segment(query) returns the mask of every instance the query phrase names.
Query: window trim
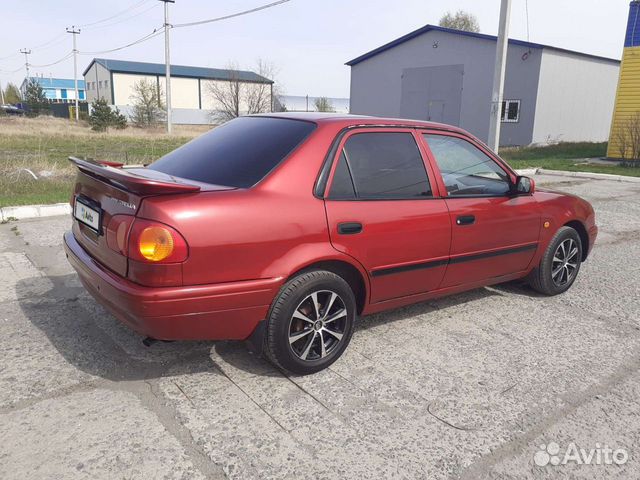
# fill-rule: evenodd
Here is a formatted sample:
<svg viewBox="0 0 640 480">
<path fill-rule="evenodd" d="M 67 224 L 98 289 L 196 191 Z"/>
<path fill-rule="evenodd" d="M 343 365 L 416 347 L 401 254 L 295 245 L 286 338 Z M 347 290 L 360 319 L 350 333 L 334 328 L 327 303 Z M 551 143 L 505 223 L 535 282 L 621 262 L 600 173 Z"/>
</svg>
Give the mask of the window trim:
<svg viewBox="0 0 640 480">
<path fill-rule="evenodd" d="M 428 159 L 436 173 L 439 190 L 444 194 L 440 197 L 449 200 L 458 199 L 481 198 L 512 198 L 517 175 L 505 162 L 490 151 L 484 144 L 472 137 L 460 134 L 456 132 L 435 130 L 427 128 L 422 128 L 418 135 L 423 143 Z M 453 137 L 466 141 L 486 155 L 489 158 L 502 170 L 506 173 L 509 181 L 510 188 L 506 193 L 498 195 L 496 194 L 474 194 L 450 196 L 447 192 L 443 177 L 438 164 L 425 136 L 426 135 L 435 135 Z"/>
<path fill-rule="evenodd" d="M 359 202 L 374 201 L 400 201 L 415 200 L 419 201 L 439 199 L 440 193 L 435 174 L 432 170 L 423 150 L 419 139 L 416 135 L 416 128 L 408 126 L 386 126 L 373 125 L 369 126 L 348 127 L 337 135 L 325 159 L 325 163 L 321 169 L 314 190 L 314 195 L 318 190 L 318 185 L 325 181 L 324 190 L 319 198 L 332 201 L 355 201 Z M 418 197 L 414 196 L 406 197 L 359 197 L 355 185 L 351 169 L 347 160 L 347 166 L 354 188 L 355 198 L 330 197 L 331 189 L 341 154 L 346 143 L 351 137 L 362 133 L 406 133 L 412 136 L 424 167 L 431 191 L 431 195 Z M 322 179 L 324 174 L 327 179 Z"/>
<path fill-rule="evenodd" d="M 506 116 L 502 117 L 502 104 L 501 107 L 501 115 L 500 117 L 501 123 L 519 123 L 520 118 L 521 100 L 517 99 L 509 99 L 502 102 L 505 106 L 504 112 Z M 515 120 L 508 119 L 509 104 L 514 103 L 518 104 L 517 117 Z"/>
</svg>

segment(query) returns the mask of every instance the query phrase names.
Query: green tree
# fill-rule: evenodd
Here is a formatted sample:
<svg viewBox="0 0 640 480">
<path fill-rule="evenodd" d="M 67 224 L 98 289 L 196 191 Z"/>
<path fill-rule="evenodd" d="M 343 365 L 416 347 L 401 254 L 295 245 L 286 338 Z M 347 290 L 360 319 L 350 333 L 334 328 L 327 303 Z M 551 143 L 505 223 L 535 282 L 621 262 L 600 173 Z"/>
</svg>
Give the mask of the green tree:
<svg viewBox="0 0 640 480">
<path fill-rule="evenodd" d="M 154 126 L 161 122 L 165 117 L 165 105 L 163 100 L 163 96 L 155 83 L 147 79 L 142 79 L 134 84 L 132 97 L 133 101 L 133 112 L 130 118 L 137 127 L 149 127 Z"/>
<path fill-rule="evenodd" d="M 8 83 L 4 91 L 5 103 L 15 105 L 21 101 L 21 97 L 20 92 L 17 86 L 12 83 Z"/>
<path fill-rule="evenodd" d="M 25 91 L 25 102 L 29 108 L 29 116 L 37 116 L 47 112 L 50 108 L 43 89 L 37 80 L 32 78 L 28 80 Z"/>
<path fill-rule="evenodd" d="M 453 14 L 451 12 L 447 12 L 439 21 L 439 25 L 443 27 L 470 32 L 479 32 L 480 30 L 479 24 L 477 18 L 472 14 L 459 9 L 458 11 Z"/>
<path fill-rule="evenodd" d="M 330 100 L 326 97 L 319 97 L 314 100 L 314 104 L 317 112 L 335 112 L 335 109 L 333 105 Z"/>
<path fill-rule="evenodd" d="M 120 113 L 119 109 L 115 108 L 115 110 L 110 107 L 104 99 L 97 99 L 92 104 L 91 113 L 89 117 L 89 123 L 93 131 L 106 131 L 110 126 L 118 129 L 124 129 L 127 125 L 126 117 Z"/>
</svg>

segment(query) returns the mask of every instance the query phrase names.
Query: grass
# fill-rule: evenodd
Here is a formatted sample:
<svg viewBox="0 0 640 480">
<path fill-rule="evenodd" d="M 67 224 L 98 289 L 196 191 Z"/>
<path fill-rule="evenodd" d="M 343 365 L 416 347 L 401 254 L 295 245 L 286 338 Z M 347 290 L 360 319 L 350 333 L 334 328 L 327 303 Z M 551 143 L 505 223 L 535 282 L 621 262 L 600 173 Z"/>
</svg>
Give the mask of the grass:
<svg viewBox="0 0 640 480">
<path fill-rule="evenodd" d="M 607 143 L 583 143 L 561 143 L 553 145 L 530 147 L 504 148 L 500 150 L 500 156 L 516 169 L 533 168 L 541 168 L 555 170 L 576 171 L 612 174 L 630 176 L 640 176 L 640 167 L 634 167 L 622 166 L 615 163 L 599 165 L 585 163 L 584 159 L 606 157 Z"/>
<path fill-rule="evenodd" d="M 0 119 L 0 207 L 35 204 L 48 204 L 68 201 L 73 185 L 76 170 L 66 158 L 70 156 L 82 156 L 131 164 L 148 163 L 175 149 L 205 131 L 207 127 L 177 127 L 175 135 L 167 135 L 161 130 L 144 130 L 132 128 L 104 133 L 94 133 L 85 125 L 77 125 L 64 119 L 45 117 L 33 119 L 5 117 Z"/>
<path fill-rule="evenodd" d="M 0 117 L 0 207 L 36 204 L 48 204 L 68 201 L 72 190 L 75 176 L 75 169 L 66 158 L 73 155 L 133 164 L 148 163 L 180 146 L 192 138 L 206 131 L 209 127 L 190 127 L 176 126 L 174 135 L 166 135 L 162 129 L 146 130 L 131 128 L 100 133 L 92 132 L 86 124 L 77 124 L 63 119 L 44 117 L 34 119 L 6 117 Z M 501 149 L 500 154 L 513 168 L 525 168 L 534 167 L 559 170 L 580 171 L 640 176 L 640 169 L 615 165 L 587 165 L 583 159 L 606 156 L 606 143 L 562 143 L 554 145 L 535 147 L 509 148 Z"/>
</svg>

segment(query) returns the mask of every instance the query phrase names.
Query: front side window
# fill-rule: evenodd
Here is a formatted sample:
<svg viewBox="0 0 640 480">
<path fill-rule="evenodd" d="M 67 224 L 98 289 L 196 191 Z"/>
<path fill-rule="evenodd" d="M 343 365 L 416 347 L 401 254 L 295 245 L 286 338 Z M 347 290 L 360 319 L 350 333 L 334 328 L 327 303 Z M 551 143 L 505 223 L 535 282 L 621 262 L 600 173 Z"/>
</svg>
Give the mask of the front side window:
<svg viewBox="0 0 640 480">
<path fill-rule="evenodd" d="M 484 195 L 489 196 L 499 196 L 507 194 L 511 188 L 511 183 L 508 175 L 493 159 L 469 142 L 460 138 L 445 135 L 423 134 L 428 144 L 441 172 L 447 191 L 447 195 L 451 197 Z"/>
<path fill-rule="evenodd" d="M 357 133 L 348 138 L 340 154 L 329 197 L 337 199 L 357 198 L 362 199 L 406 199 L 430 197 L 432 193 L 430 185 L 422 158 L 412 134 L 407 132 L 372 132 L 370 133 Z"/>
</svg>

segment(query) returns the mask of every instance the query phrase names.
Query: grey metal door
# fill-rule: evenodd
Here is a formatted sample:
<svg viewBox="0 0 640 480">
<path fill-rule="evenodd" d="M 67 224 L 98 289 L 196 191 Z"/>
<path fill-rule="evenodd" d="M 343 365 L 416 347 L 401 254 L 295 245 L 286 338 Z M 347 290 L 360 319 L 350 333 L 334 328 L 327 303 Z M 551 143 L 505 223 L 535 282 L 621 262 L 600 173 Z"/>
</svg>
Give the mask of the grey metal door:
<svg viewBox="0 0 640 480">
<path fill-rule="evenodd" d="M 443 66 L 409 68 L 403 70 L 400 116 L 406 118 L 431 121 L 459 126 L 463 83 L 464 65 L 447 65 Z"/>
</svg>

